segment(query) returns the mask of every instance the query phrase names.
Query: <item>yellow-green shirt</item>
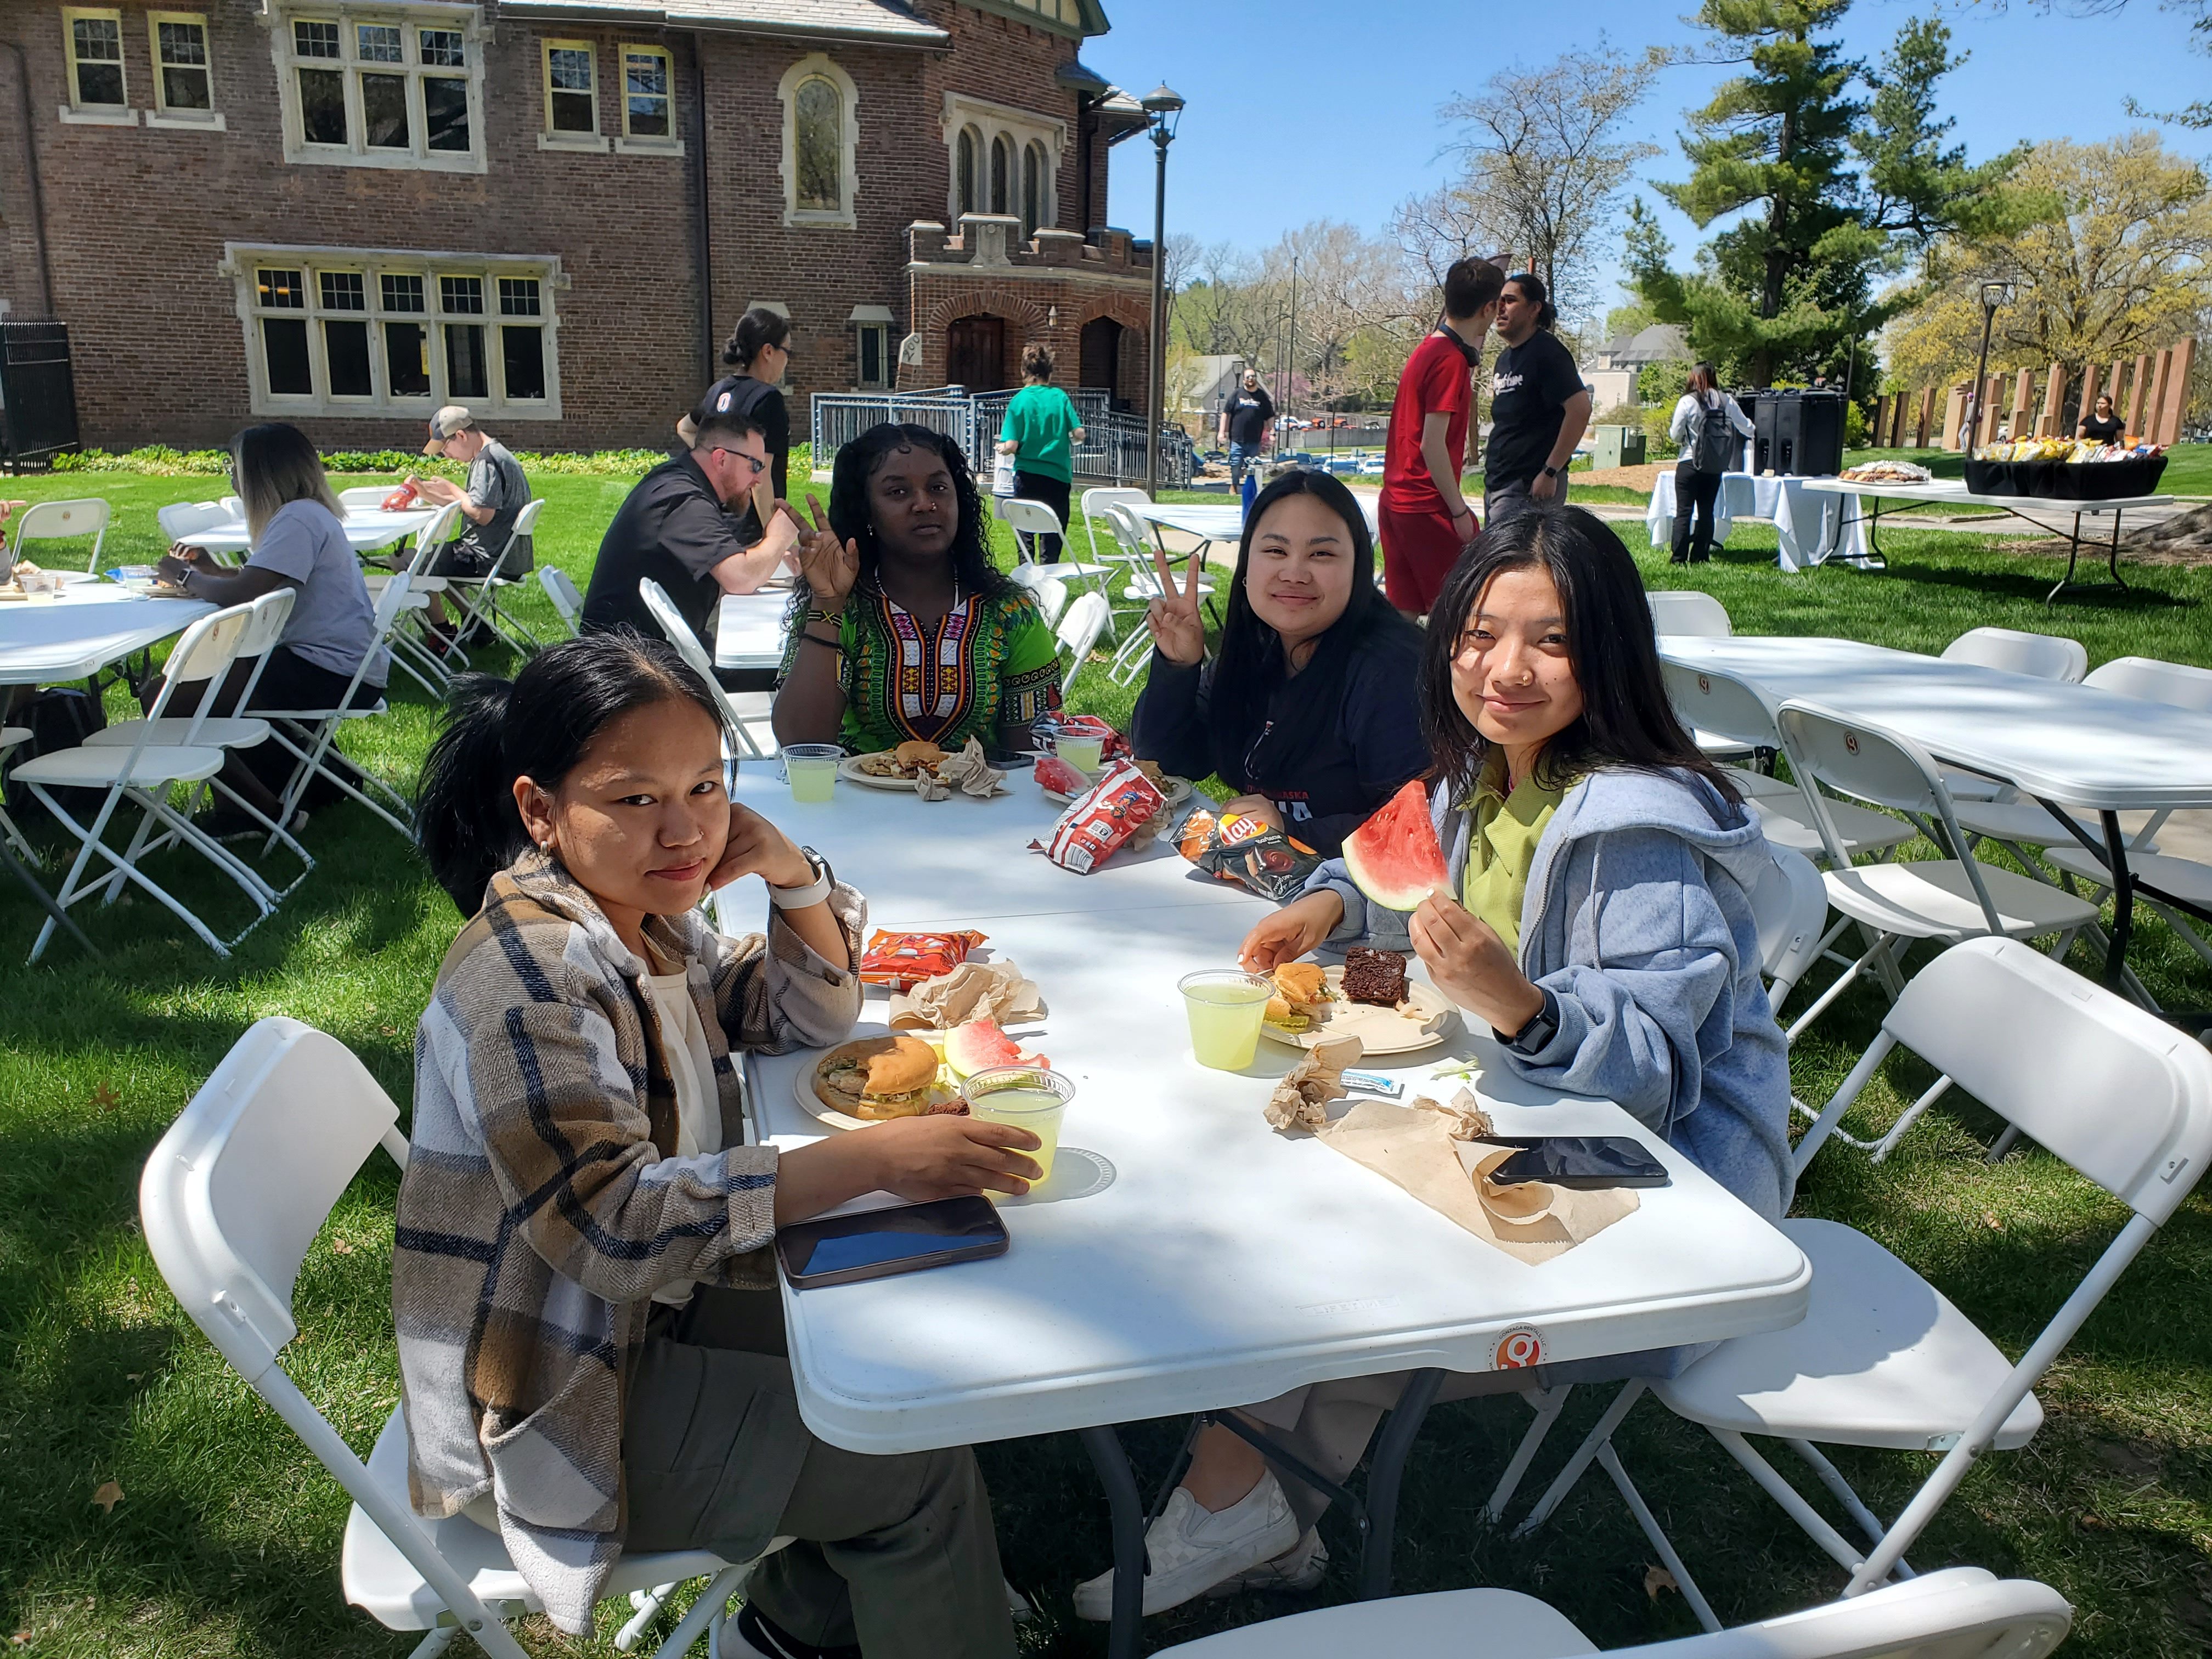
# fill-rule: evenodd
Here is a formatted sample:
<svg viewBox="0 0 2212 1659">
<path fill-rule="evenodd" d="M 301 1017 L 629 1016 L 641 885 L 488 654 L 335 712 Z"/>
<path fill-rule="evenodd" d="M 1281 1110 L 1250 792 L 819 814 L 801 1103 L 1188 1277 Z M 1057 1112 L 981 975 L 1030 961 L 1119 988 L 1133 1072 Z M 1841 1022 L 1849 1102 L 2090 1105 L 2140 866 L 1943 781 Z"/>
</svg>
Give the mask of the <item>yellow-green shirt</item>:
<svg viewBox="0 0 2212 1659">
<path fill-rule="evenodd" d="M 1471 834 L 1461 897 L 1467 910 L 1487 922 L 1509 950 L 1518 957 L 1522 913 L 1527 883 L 1538 844 L 1565 792 L 1540 786 L 1533 771 L 1507 793 L 1504 751 L 1492 748 L 1467 806 L 1471 815 Z"/>
</svg>

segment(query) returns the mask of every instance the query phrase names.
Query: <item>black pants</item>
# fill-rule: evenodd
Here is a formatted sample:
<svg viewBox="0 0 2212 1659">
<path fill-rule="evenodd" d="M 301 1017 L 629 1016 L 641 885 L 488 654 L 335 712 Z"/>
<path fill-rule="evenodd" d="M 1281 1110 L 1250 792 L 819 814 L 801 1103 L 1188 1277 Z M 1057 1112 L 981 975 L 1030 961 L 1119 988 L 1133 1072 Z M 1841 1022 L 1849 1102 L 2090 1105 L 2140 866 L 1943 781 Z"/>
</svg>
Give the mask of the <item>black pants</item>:
<svg viewBox="0 0 2212 1659">
<path fill-rule="evenodd" d="M 1051 507 L 1064 531 L 1070 520 L 1071 481 L 1018 469 L 1016 472 L 1016 493 L 1021 498 L 1040 501 Z M 1033 538 L 1017 534 L 1028 556 L 1038 562 L 1048 564 L 1058 562 L 1062 549 L 1062 537 L 1041 534 Z"/>
<path fill-rule="evenodd" d="M 1714 534 L 1716 501 L 1723 482 L 1723 474 L 1699 472 L 1689 460 L 1679 462 L 1676 470 L 1676 505 L 1672 542 L 1672 562 L 1679 563 L 1708 561 Z"/>
</svg>

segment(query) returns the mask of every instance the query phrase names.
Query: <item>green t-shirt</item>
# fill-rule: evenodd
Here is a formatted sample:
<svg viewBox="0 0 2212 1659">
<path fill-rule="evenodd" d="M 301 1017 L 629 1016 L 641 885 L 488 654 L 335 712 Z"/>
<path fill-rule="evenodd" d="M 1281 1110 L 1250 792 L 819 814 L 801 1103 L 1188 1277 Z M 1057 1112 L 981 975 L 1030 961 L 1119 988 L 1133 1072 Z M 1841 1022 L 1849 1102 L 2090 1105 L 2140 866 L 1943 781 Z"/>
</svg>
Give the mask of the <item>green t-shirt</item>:
<svg viewBox="0 0 2212 1659">
<path fill-rule="evenodd" d="M 1563 799 L 1564 791 L 1542 787 L 1531 772 L 1506 793 L 1505 757 L 1503 750 L 1492 749 L 1468 805 L 1472 817 L 1468 856 L 1463 877 L 1462 903 L 1470 913 L 1486 921 L 1516 959 L 1519 954 L 1519 931 L 1527 884 L 1536 848 L 1553 815 Z"/>
<path fill-rule="evenodd" d="M 1031 385 L 1024 386 L 1008 402 L 1000 438 L 1001 441 L 1015 441 L 1020 446 L 1015 458 L 1018 469 L 1073 482 L 1071 434 L 1083 422 L 1070 397 L 1055 386 Z"/>
<path fill-rule="evenodd" d="M 972 734 L 994 748 L 1000 726 L 1023 726 L 1061 708 L 1061 671 L 1055 637 L 1030 596 L 1018 589 L 996 600 L 966 595 L 938 624 L 924 625 L 877 589 L 855 591 L 840 616 L 840 680 L 847 702 L 838 740 L 852 753 L 878 752 L 912 739 L 927 739 L 957 751 Z M 781 678 L 789 676 L 799 648 L 795 632 L 788 636 Z"/>
</svg>

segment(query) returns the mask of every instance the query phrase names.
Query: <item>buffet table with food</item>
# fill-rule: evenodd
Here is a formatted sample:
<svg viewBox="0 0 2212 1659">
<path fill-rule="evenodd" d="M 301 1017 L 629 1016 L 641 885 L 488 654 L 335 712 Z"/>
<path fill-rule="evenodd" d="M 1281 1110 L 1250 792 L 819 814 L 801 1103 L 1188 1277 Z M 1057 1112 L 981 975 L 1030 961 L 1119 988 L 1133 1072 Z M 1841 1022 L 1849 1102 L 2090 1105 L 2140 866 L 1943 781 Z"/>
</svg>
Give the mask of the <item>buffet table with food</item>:
<svg viewBox="0 0 2212 1659">
<path fill-rule="evenodd" d="M 747 1057 L 749 1121 L 761 1139 L 786 1147 L 910 1113 L 964 1109 L 1036 1129 L 1048 1178 L 984 1220 L 1000 1242 L 957 1247 L 929 1273 L 867 1278 L 893 1200 L 860 1200 L 860 1266 L 783 1293 L 799 1409 L 809 1427 L 835 1445 L 878 1454 L 1079 1430 L 1111 1500 L 1118 1577 L 1110 1653 L 1136 1652 L 1144 1505 L 1113 1425 L 1268 1399 L 1301 1383 L 1403 1370 L 1488 1371 L 1706 1340 L 1790 1324 L 1804 1314 L 1810 1269 L 1792 1243 L 1610 1103 L 1531 1088 L 1404 957 L 1373 951 L 1250 975 L 1237 967 L 1242 939 L 1269 906 L 1227 862 L 1185 857 L 1216 838 L 1177 834 L 1190 794 L 1118 754 L 1109 733 L 1094 765 L 907 750 L 839 763 L 828 799 L 799 802 L 774 762 L 741 765 L 734 796 L 817 852 L 869 899 L 863 1017 L 851 1040 L 829 1050 Z M 1662 1184 L 1571 1192 L 1504 1171 L 1513 1135 L 1615 1137 Z M 757 931 L 767 900 L 750 880 L 717 896 L 725 928 Z M 1387 1569 L 1388 1516 L 1372 1536 Z"/>
<path fill-rule="evenodd" d="M 1769 520 L 1778 527 L 1778 566 L 1788 573 L 1817 566 L 1833 556 L 1856 562 L 1866 558 L 1869 549 L 1856 520 L 1846 516 L 1832 500 L 1814 493 L 1826 481 L 1794 476 L 1731 472 L 1724 475 L 1715 504 L 1714 543 L 1723 544 L 1735 519 Z M 1647 508 L 1646 521 L 1652 546 L 1665 546 L 1671 541 L 1677 501 L 1674 475 L 1671 470 L 1660 472 Z"/>
</svg>

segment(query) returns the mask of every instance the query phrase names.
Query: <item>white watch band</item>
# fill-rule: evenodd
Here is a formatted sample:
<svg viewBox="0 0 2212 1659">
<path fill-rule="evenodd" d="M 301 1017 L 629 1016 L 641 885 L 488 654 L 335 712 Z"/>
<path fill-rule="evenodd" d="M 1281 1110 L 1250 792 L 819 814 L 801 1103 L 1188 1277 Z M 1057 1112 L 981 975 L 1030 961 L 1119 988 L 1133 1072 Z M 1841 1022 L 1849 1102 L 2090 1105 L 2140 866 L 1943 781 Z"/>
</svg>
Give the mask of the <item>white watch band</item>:
<svg viewBox="0 0 2212 1659">
<path fill-rule="evenodd" d="M 834 886 L 834 877 L 825 861 L 809 849 L 805 852 L 816 873 L 815 879 L 805 886 L 785 888 L 769 884 L 769 892 L 772 905 L 780 909 L 805 908 L 822 902 L 829 897 Z"/>
</svg>

